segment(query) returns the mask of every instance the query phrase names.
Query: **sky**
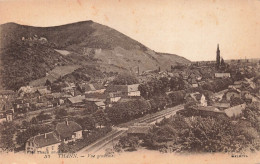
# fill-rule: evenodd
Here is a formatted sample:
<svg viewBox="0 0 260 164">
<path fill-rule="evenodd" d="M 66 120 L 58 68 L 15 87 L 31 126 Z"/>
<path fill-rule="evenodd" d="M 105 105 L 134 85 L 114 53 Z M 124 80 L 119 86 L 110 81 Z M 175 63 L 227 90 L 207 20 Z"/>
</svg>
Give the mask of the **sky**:
<svg viewBox="0 0 260 164">
<path fill-rule="evenodd" d="M 45 27 L 66 24 L 81 21 L 92 20 L 95 22 L 111 27 L 140 42 L 146 46 L 158 52 L 173 53 L 184 57 L 192 61 L 211 60 L 215 60 L 217 46 L 218 42 L 220 46 L 221 56 L 225 59 L 229 59 L 260 58 L 260 0 L 168 0 L 73 0 L 0 0 L 0 24 L 11 22 L 15 22 L 20 24 Z"/>
</svg>

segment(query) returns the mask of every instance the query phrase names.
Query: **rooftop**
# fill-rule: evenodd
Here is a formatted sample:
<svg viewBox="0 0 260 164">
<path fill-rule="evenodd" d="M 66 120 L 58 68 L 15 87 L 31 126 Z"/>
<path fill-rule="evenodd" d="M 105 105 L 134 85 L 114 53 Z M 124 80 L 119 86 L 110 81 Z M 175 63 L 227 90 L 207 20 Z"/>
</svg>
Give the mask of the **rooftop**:
<svg viewBox="0 0 260 164">
<path fill-rule="evenodd" d="M 73 104 L 78 103 L 82 103 L 85 98 L 84 94 L 83 96 L 81 95 L 77 95 L 79 96 L 72 97 L 67 99 Z"/>
<path fill-rule="evenodd" d="M 127 132 L 129 134 L 147 134 L 149 131 L 151 127 L 152 126 L 133 126 L 129 127 L 129 128 Z"/>
<path fill-rule="evenodd" d="M 75 132 L 82 130 L 82 127 L 77 123 L 73 121 L 63 121 L 65 122 L 61 122 L 56 125 L 56 131 L 60 136 L 64 138 L 69 137 L 71 137 L 74 133 Z"/>
<path fill-rule="evenodd" d="M 236 117 L 240 115 L 240 113 L 241 115 L 246 106 L 245 104 L 241 104 L 241 105 L 234 106 L 230 108 L 229 108 L 224 111 L 228 117 L 232 117 L 235 116 Z"/>
<path fill-rule="evenodd" d="M 56 134 L 54 133 L 56 132 L 48 132 L 50 133 L 41 134 L 33 137 L 28 140 L 29 141 L 30 141 L 34 142 L 37 146 L 39 148 L 51 145 L 56 144 L 60 142 Z"/>
</svg>

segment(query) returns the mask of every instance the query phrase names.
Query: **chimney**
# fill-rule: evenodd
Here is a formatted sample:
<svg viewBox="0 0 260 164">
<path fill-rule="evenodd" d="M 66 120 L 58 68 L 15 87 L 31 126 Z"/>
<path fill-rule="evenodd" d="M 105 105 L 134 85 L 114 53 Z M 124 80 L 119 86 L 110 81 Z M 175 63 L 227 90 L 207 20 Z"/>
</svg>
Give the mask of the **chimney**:
<svg viewBox="0 0 260 164">
<path fill-rule="evenodd" d="M 68 124 L 68 119 L 66 119 L 65 122 L 68 127 L 69 122 Z"/>
<path fill-rule="evenodd" d="M 44 133 L 45 140 L 47 137 L 47 133 Z"/>
</svg>

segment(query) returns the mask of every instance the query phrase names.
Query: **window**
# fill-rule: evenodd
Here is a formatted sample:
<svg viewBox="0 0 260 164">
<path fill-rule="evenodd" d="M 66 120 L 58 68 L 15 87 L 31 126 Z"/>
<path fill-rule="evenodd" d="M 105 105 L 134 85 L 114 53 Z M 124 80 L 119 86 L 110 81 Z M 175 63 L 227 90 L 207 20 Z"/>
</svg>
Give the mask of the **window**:
<svg viewBox="0 0 260 164">
<path fill-rule="evenodd" d="M 52 150 L 54 150 L 54 146 L 52 146 Z"/>
</svg>

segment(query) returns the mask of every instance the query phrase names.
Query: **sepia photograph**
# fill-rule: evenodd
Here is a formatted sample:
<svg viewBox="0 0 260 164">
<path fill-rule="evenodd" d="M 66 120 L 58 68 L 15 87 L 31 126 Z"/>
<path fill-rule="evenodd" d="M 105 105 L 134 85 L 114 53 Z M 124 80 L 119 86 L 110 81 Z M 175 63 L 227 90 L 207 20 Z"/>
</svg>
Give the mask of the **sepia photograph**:
<svg viewBox="0 0 260 164">
<path fill-rule="evenodd" d="M 0 164 L 36 164 L 47 163 L 68 164 L 72 163 L 123 164 L 173 164 L 177 163 L 188 164 L 199 163 L 260 164 L 260 0 L 136 0 L 0 0 Z"/>
</svg>

